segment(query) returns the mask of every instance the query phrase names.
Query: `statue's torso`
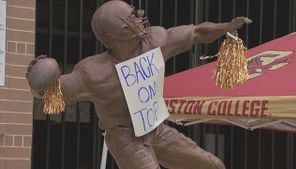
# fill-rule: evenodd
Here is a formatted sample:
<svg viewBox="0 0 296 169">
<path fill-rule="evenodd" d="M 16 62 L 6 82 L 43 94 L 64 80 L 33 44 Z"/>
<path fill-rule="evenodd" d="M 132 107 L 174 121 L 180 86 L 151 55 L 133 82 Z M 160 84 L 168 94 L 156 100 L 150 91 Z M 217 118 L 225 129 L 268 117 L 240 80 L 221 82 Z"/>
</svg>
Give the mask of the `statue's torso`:
<svg viewBox="0 0 296 169">
<path fill-rule="evenodd" d="M 103 128 L 109 128 L 113 126 L 120 125 L 130 125 L 129 114 L 127 106 L 125 100 L 124 95 L 115 67 L 116 64 L 108 52 L 106 52 L 88 58 L 78 65 L 81 72 L 83 82 L 88 89 L 91 94 L 89 98 L 95 105 L 97 114 L 99 118 L 99 125 Z M 120 119 L 117 120 L 117 118 L 124 118 L 124 120 Z"/>
<path fill-rule="evenodd" d="M 82 73 L 84 83 L 90 91 L 91 94 L 90 99 L 95 105 L 96 109 L 99 119 L 99 123 L 100 127 L 104 129 L 120 125 L 125 126 L 132 126 L 130 116 L 121 85 L 115 68 L 116 63 L 110 53 L 106 52 L 104 53 L 93 56 L 87 58 L 78 65 L 82 65 L 80 69 Z M 148 43 L 144 43 L 143 49 L 142 54 L 143 53 L 159 45 L 152 44 L 153 40 Z M 158 41 L 160 41 L 158 37 Z"/>
</svg>

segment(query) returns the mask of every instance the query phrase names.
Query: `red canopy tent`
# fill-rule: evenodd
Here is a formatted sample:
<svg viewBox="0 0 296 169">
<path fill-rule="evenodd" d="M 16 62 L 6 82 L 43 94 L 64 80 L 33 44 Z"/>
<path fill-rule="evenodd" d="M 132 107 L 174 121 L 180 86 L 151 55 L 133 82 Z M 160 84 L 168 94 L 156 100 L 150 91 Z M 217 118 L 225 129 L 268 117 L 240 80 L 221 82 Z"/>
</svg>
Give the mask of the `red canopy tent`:
<svg viewBox="0 0 296 169">
<path fill-rule="evenodd" d="M 232 124 L 248 129 L 254 129 L 262 127 L 266 127 L 284 130 L 296 131 L 296 32 L 269 42 L 249 50 L 248 51 L 248 65 L 250 77 L 243 85 L 236 86 L 232 89 L 222 89 L 216 85 L 213 77 L 213 73 L 217 63 L 215 62 L 198 67 L 166 77 L 165 80 L 164 95 L 167 106 L 171 115 L 169 119 L 183 125 L 188 125 L 203 122 L 224 122 Z"/>
</svg>

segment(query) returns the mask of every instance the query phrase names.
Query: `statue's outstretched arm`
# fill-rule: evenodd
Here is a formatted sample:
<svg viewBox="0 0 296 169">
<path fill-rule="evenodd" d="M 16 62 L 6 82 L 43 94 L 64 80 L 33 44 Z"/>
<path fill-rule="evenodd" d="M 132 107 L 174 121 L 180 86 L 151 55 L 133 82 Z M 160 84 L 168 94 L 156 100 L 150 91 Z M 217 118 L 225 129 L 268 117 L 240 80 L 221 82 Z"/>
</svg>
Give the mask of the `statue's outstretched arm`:
<svg viewBox="0 0 296 169">
<path fill-rule="evenodd" d="M 221 36 L 229 32 L 233 32 L 240 28 L 244 24 L 248 24 L 252 22 L 251 20 L 245 17 L 237 17 L 230 22 L 220 23 L 205 22 L 197 25 L 187 25 L 174 27 L 167 30 L 167 38 L 166 45 L 162 46 L 162 51 L 166 61 L 171 57 L 186 51 L 190 50 L 194 44 L 205 43 L 211 43 Z"/>
<path fill-rule="evenodd" d="M 69 74 L 65 74 L 60 77 L 61 83 L 61 87 L 64 98 L 64 100 L 66 104 L 70 104 L 74 102 L 81 101 L 90 101 L 90 99 L 89 98 L 91 94 L 86 86 L 79 70 L 74 68 L 74 70 Z"/>
</svg>

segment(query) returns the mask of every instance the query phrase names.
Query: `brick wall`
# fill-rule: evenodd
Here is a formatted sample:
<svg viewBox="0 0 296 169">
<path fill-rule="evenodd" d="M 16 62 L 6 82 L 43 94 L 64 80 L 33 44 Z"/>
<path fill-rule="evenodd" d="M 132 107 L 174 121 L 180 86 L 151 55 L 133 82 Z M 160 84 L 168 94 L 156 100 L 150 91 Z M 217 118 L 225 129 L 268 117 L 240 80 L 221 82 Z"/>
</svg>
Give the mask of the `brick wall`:
<svg viewBox="0 0 296 169">
<path fill-rule="evenodd" d="M 6 66 L 5 86 L 0 86 L 0 169 L 27 169 L 31 168 L 31 152 L 32 130 L 32 118 L 33 101 L 32 96 L 24 75 L 26 71 L 26 67 L 34 56 L 35 28 L 35 0 L 7 0 L 7 23 Z"/>
</svg>

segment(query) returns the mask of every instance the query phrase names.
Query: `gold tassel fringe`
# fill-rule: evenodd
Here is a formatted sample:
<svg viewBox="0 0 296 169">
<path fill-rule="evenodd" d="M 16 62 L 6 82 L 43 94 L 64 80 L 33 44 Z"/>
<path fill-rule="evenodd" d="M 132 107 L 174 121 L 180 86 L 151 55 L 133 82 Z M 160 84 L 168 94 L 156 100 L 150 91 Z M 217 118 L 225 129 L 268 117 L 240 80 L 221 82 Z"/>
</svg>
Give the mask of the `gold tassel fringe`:
<svg viewBox="0 0 296 169">
<path fill-rule="evenodd" d="M 58 114 L 63 111 L 64 111 L 65 107 L 65 103 L 63 99 L 63 95 L 61 91 L 60 79 L 58 79 L 55 83 L 55 84 L 45 90 L 42 98 L 44 105 L 43 110 L 45 114 L 50 115 L 54 114 Z"/>
<path fill-rule="evenodd" d="M 216 69 L 214 73 L 214 77 L 216 81 L 216 85 L 220 86 L 222 88 L 231 88 L 235 85 L 241 84 L 247 80 L 249 76 L 247 67 L 247 63 L 246 52 L 247 50 L 243 43 L 243 41 L 239 38 L 236 40 L 229 37 L 227 37 L 223 42 L 219 50 L 218 57 L 218 64 Z"/>
</svg>

